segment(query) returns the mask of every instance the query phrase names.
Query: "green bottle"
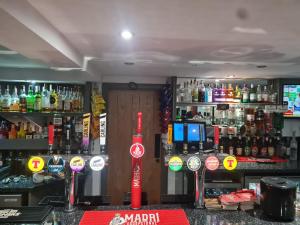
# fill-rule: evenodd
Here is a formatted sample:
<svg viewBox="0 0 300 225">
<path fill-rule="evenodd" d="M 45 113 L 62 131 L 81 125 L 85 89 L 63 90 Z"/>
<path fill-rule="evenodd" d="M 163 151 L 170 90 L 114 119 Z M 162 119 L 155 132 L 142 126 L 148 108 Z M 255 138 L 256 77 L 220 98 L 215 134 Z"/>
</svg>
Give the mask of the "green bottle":
<svg viewBox="0 0 300 225">
<path fill-rule="evenodd" d="M 36 112 L 40 112 L 42 109 L 42 96 L 40 91 L 40 87 L 39 86 L 35 86 L 35 95 L 34 110 Z"/>
<path fill-rule="evenodd" d="M 26 98 L 27 108 L 27 112 L 33 112 L 34 110 L 35 101 L 35 97 L 33 93 L 33 88 L 31 84 L 29 87 L 28 94 Z"/>
</svg>

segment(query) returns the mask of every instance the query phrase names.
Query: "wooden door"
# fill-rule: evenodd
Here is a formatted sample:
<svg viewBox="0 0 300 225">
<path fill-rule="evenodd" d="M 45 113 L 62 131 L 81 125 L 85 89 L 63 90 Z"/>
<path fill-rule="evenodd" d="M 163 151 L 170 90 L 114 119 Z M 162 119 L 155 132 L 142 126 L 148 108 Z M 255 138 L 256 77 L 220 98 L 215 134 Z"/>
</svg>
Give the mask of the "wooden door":
<svg viewBox="0 0 300 225">
<path fill-rule="evenodd" d="M 137 112 L 140 111 L 143 113 L 143 144 L 145 147 L 145 153 L 143 157 L 142 164 L 143 171 L 142 180 L 143 192 L 147 192 L 148 204 L 156 204 L 160 203 L 160 193 L 161 185 L 160 181 L 161 177 L 161 161 L 154 158 L 155 142 L 155 134 L 160 133 L 159 120 L 159 91 L 141 91 L 119 90 L 113 90 L 108 93 L 108 153 L 109 157 L 108 176 L 108 193 L 112 198 L 112 205 L 118 205 L 123 204 L 124 193 L 130 192 L 131 174 L 131 159 L 129 151 L 132 141 L 132 135 L 135 134 Z"/>
</svg>

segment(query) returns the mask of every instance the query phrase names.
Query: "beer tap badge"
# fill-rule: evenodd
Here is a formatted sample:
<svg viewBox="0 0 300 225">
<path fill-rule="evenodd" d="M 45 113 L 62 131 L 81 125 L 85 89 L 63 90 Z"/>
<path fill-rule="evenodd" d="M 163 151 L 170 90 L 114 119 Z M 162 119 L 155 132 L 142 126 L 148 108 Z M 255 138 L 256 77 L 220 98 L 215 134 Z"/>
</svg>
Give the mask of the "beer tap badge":
<svg viewBox="0 0 300 225">
<path fill-rule="evenodd" d="M 44 167 L 45 163 L 43 159 L 43 158 L 36 156 L 34 156 L 30 158 L 28 162 L 28 167 L 30 171 L 35 172 L 40 172 Z"/>
<path fill-rule="evenodd" d="M 56 155 L 54 156 L 48 160 L 47 166 L 48 168 L 48 172 L 51 173 L 59 173 L 64 170 L 65 163 L 63 159 L 62 158 L 62 157 Z"/>
<path fill-rule="evenodd" d="M 92 157 L 89 164 L 91 169 L 94 171 L 100 171 L 104 168 L 105 164 L 105 161 L 103 157 L 101 156 L 95 156 L 93 157 Z"/>
<path fill-rule="evenodd" d="M 138 143 L 135 143 L 131 145 L 130 149 L 130 153 L 133 158 L 140 158 L 144 155 L 145 151 L 144 146 L 142 144 Z"/>
<path fill-rule="evenodd" d="M 169 167 L 170 170 L 176 172 L 181 170 L 183 165 L 183 161 L 180 157 L 176 156 L 172 156 L 174 157 L 171 157 L 168 163 Z"/>
<path fill-rule="evenodd" d="M 79 172 L 82 171 L 85 165 L 85 162 L 83 158 L 79 156 L 76 156 L 72 158 L 70 162 L 70 166 L 71 170 L 75 172 Z"/>
<path fill-rule="evenodd" d="M 189 170 L 194 171 L 194 172 L 199 170 L 201 166 L 201 161 L 199 157 L 195 156 L 191 156 L 187 161 L 187 166 Z"/>
<path fill-rule="evenodd" d="M 230 171 L 235 169 L 236 168 L 238 163 L 236 158 L 233 156 L 227 156 L 223 161 L 223 165 L 226 170 L 230 170 Z"/>
<path fill-rule="evenodd" d="M 213 156 L 209 156 L 205 161 L 205 166 L 208 170 L 213 171 L 218 169 L 220 164 L 219 159 L 217 157 Z"/>
</svg>

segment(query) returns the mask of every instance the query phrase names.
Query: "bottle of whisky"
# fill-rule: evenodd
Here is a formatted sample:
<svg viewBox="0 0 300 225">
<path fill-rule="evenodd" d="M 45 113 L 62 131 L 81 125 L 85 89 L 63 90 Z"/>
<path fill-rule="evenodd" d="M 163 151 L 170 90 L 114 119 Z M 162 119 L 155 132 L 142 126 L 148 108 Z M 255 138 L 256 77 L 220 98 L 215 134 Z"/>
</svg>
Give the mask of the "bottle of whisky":
<svg viewBox="0 0 300 225">
<path fill-rule="evenodd" d="M 32 112 L 34 111 L 35 97 L 33 93 L 33 88 L 31 84 L 29 87 L 28 94 L 26 98 L 27 108 L 27 112 Z"/>
<path fill-rule="evenodd" d="M 253 103 L 257 102 L 257 96 L 256 91 L 254 87 L 253 83 L 251 83 L 249 94 L 250 102 Z"/>
<path fill-rule="evenodd" d="M 17 137 L 17 133 L 16 129 L 15 124 L 11 124 L 11 127 L 9 133 L 8 132 L 9 138 L 7 139 L 16 139 Z"/>
<path fill-rule="evenodd" d="M 15 112 L 19 112 L 20 110 L 20 104 L 19 106 L 20 99 L 19 99 L 17 87 L 15 85 L 13 93 L 11 97 L 11 100 L 10 111 Z"/>
<path fill-rule="evenodd" d="M 25 85 L 23 85 L 20 92 L 19 100 L 20 112 L 25 112 L 27 111 L 26 104 L 26 98 L 27 98 L 26 94 Z"/>
<path fill-rule="evenodd" d="M 35 86 L 35 94 L 34 98 L 35 96 L 34 111 L 37 112 L 41 112 L 42 110 L 42 96 L 40 91 L 40 87 L 39 86 Z"/>
</svg>

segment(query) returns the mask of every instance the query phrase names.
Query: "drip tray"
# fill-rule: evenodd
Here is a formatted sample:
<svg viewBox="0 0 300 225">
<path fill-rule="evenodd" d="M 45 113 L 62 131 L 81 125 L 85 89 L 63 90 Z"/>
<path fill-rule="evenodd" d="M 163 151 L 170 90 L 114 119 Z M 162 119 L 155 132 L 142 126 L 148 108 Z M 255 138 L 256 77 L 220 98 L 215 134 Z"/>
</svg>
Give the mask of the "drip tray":
<svg viewBox="0 0 300 225">
<path fill-rule="evenodd" d="M 49 206 L 44 206 L 46 207 L 6 207 L 8 208 L 1 207 L 0 210 L 0 224 L 5 223 L 13 223 L 40 224 L 44 221 L 51 211 L 53 207 Z"/>
</svg>

